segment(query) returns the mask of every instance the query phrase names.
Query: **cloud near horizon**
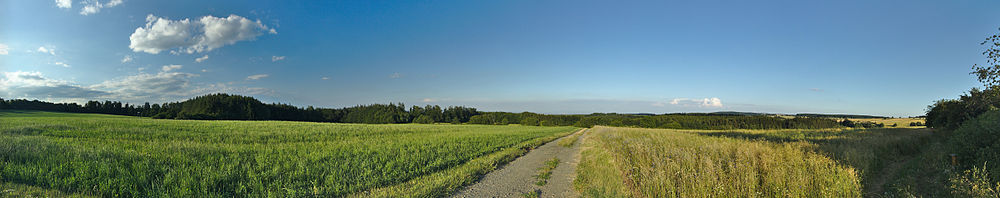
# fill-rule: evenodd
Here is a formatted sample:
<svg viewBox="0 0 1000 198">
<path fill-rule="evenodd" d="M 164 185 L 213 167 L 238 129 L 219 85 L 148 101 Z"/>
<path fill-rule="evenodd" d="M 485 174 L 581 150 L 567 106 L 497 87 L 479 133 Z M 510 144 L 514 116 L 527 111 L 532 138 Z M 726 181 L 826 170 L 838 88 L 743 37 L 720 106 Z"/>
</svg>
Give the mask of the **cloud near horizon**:
<svg viewBox="0 0 1000 198">
<path fill-rule="evenodd" d="M 113 100 L 136 103 L 141 102 L 148 102 L 157 103 L 178 101 L 200 95 L 215 93 L 225 93 L 249 95 L 261 95 L 274 94 L 274 90 L 254 87 L 236 87 L 221 83 L 195 83 L 190 80 L 200 75 L 180 72 L 160 72 L 155 74 L 143 73 L 123 77 L 88 86 L 78 85 L 69 81 L 48 78 L 36 71 L 30 72 L 18 71 L 16 72 L 2 72 L 0 76 L 0 97 L 7 98 L 40 99 L 56 102 L 74 102 L 79 103 L 91 100 Z"/>
<path fill-rule="evenodd" d="M 275 29 L 267 27 L 258 20 L 254 21 L 234 14 L 224 18 L 212 16 L 204 16 L 196 20 L 187 19 L 175 20 L 159 17 L 150 14 L 146 18 L 145 26 L 137 28 L 130 36 L 130 43 L 129 48 L 136 52 L 155 54 L 168 50 L 174 54 L 187 53 L 189 54 L 207 52 L 227 45 L 231 45 L 241 41 L 253 40 L 266 33 L 277 34 Z"/>
<path fill-rule="evenodd" d="M 677 98 L 673 99 L 668 103 L 671 105 L 687 107 L 691 107 L 714 108 L 722 108 L 723 106 L 721 99 L 714 97 L 710 98 L 697 99 L 681 98 Z M 652 105 L 662 107 L 667 105 L 661 102 L 657 102 Z"/>
</svg>

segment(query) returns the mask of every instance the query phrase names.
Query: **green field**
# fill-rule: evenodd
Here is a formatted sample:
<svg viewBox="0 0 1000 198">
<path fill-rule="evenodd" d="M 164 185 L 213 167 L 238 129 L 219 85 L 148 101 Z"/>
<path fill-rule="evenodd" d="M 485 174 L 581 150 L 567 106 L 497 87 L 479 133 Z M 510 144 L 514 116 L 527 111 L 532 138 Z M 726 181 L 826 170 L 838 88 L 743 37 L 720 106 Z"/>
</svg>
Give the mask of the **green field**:
<svg viewBox="0 0 1000 198">
<path fill-rule="evenodd" d="M 160 120 L 123 116 L 25 111 L 0 111 L 0 177 L 6 194 L 19 190 L 99 196 L 154 197 L 317 196 L 353 196 L 422 197 L 443 195 L 475 181 L 477 177 L 522 154 L 528 149 L 572 132 L 578 128 L 569 127 L 494 126 L 490 125 L 370 124 L 344 124 L 274 121 L 216 121 Z"/>
<path fill-rule="evenodd" d="M 575 183 L 577 190 L 590 197 L 846 197 L 904 195 L 912 194 L 898 189 L 917 187 L 920 179 L 900 180 L 896 178 L 914 176 L 903 172 L 906 163 L 921 163 L 914 160 L 922 152 L 921 147 L 932 136 L 928 129 L 835 129 L 813 130 L 728 130 L 722 131 L 596 127 L 588 131 L 583 142 L 584 148 Z"/>
</svg>

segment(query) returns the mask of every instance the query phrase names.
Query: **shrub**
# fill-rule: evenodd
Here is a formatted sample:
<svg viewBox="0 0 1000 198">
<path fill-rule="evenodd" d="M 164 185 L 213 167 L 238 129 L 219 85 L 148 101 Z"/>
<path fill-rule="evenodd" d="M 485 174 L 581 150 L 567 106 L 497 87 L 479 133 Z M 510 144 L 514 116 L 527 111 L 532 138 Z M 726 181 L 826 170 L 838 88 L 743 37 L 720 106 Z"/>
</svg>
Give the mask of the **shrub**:
<svg viewBox="0 0 1000 198">
<path fill-rule="evenodd" d="M 959 164 L 962 169 L 971 169 L 973 165 L 987 164 L 983 168 L 990 174 L 990 181 L 996 182 L 1000 181 L 1000 111 L 991 111 L 966 122 L 954 132 L 948 143 L 951 153 L 958 154 Z"/>
</svg>

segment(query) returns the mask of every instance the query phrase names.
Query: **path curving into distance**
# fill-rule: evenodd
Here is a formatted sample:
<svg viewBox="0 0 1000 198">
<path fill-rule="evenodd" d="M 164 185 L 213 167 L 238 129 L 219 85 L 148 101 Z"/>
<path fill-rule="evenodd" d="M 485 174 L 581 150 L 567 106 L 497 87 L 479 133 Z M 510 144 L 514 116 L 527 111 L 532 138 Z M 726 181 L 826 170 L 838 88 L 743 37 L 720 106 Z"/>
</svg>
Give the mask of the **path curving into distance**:
<svg viewBox="0 0 1000 198">
<path fill-rule="evenodd" d="M 476 197 L 520 197 L 533 192 L 540 193 L 540 197 L 579 197 L 578 193 L 573 189 L 572 181 L 576 176 L 576 169 L 580 158 L 581 142 L 588 128 L 576 132 L 584 135 L 569 135 L 547 143 L 534 149 L 497 170 L 491 172 L 482 177 L 478 182 L 465 188 L 452 196 L 457 198 Z M 537 180 L 535 177 L 545 162 L 558 157 L 559 162 L 545 185 L 539 186 L 535 184 Z M 560 146 L 558 142 L 567 138 L 579 138 L 571 147 Z"/>
</svg>

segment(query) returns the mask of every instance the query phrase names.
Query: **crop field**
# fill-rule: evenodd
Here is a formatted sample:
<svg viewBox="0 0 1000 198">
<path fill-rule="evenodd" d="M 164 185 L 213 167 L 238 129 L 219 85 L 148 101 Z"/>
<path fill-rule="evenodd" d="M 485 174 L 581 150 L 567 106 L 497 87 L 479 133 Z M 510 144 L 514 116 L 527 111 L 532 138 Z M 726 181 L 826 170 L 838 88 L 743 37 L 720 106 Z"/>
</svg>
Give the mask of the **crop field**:
<svg viewBox="0 0 1000 198">
<path fill-rule="evenodd" d="M 274 121 L 216 121 L 160 120 L 125 116 L 27 111 L 0 111 L 0 186 L 47 193 L 102 196 L 150 197 L 329 196 L 383 197 L 417 197 L 440 196 L 473 182 L 475 178 L 524 153 L 528 149 L 572 132 L 578 128 L 571 127 L 554 127 L 420 124 L 344 124 Z"/>
<path fill-rule="evenodd" d="M 578 176 L 574 182 L 575 188 L 585 196 L 594 197 L 846 197 L 879 196 L 891 194 L 903 184 L 894 184 L 900 176 L 900 166 L 921 153 L 920 146 L 933 135 L 926 129 L 855 129 L 789 130 L 689 130 L 594 127 L 583 140 L 583 156 L 577 170 Z"/>
<path fill-rule="evenodd" d="M 878 118 L 866 118 L 864 119 L 849 119 L 853 121 L 865 122 L 869 122 L 867 121 L 884 124 L 886 128 L 927 128 L 924 126 L 910 126 L 909 124 L 914 122 L 925 123 L 925 119 L 921 118 L 884 118 L 886 119 Z M 895 123 L 895 127 L 891 126 Z"/>
</svg>

